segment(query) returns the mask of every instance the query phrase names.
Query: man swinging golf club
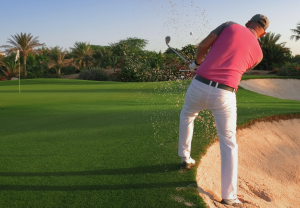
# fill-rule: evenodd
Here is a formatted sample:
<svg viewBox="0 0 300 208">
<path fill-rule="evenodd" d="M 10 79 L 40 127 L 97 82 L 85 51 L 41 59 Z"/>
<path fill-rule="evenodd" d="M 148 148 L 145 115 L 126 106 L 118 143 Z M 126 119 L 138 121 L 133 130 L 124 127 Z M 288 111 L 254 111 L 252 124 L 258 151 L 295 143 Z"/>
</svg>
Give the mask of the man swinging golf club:
<svg viewBox="0 0 300 208">
<path fill-rule="evenodd" d="M 184 104 L 180 116 L 179 139 L 179 146 L 178 153 L 181 158 L 182 169 L 189 169 L 197 164 L 190 156 L 192 136 L 193 136 L 194 120 L 199 111 L 206 109 L 211 110 L 214 116 L 220 144 L 221 158 L 221 181 L 223 204 L 231 205 L 235 203 L 241 203 L 237 197 L 237 181 L 238 159 L 238 146 L 236 142 L 236 125 L 237 121 L 236 98 L 236 92 L 243 73 L 254 68 L 262 60 L 263 56 L 261 48 L 257 39 L 264 36 L 269 25 L 269 21 L 267 17 L 258 13 L 246 23 L 246 27 L 240 25 L 233 22 L 227 22 L 222 24 L 210 33 L 199 45 L 196 51 L 196 58 L 191 64 L 195 66 L 196 71 L 196 75 L 189 87 L 186 94 Z M 211 48 L 203 63 L 202 61 L 209 48 Z"/>
</svg>

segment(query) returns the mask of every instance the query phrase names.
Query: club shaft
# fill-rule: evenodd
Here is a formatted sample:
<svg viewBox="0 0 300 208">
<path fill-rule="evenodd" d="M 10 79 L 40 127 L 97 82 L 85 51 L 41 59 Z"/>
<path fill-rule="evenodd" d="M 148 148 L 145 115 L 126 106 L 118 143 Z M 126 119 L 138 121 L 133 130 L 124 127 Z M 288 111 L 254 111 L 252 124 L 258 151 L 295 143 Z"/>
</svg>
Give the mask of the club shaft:
<svg viewBox="0 0 300 208">
<path fill-rule="evenodd" d="M 180 57 L 186 62 L 188 62 L 185 58 L 178 53 L 178 52 L 168 45 L 168 47 L 172 50 Z"/>
</svg>

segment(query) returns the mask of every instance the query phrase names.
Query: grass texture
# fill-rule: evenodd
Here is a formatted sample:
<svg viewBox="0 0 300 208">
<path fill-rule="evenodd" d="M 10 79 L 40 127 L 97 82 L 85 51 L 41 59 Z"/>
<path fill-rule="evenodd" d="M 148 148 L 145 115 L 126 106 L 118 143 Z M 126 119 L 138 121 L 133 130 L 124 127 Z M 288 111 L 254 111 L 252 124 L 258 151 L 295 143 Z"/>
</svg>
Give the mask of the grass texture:
<svg viewBox="0 0 300 208">
<path fill-rule="evenodd" d="M 22 80 L 21 93 L 18 93 L 18 81 L 6 81 L 0 83 L 0 112 L 1 116 L 0 123 L 0 162 L 1 166 L 0 175 L 0 207 L 10 208 L 43 207 L 94 207 L 206 207 L 202 200 L 198 195 L 195 178 L 196 169 L 189 171 L 180 171 L 180 160 L 177 154 L 179 116 L 185 93 L 190 81 L 149 83 L 126 83 L 52 79 L 38 79 L 34 80 Z M 300 101 L 283 100 L 261 95 L 240 88 L 237 93 L 238 103 L 238 124 L 247 123 L 252 119 L 274 115 L 299 113 Z M 212 118 L 208 112 L 202 112 L 202 118 L 196 119 L 192 151 L 192 157 L 198 160 L 215 138 L 216 132 L 212 126 L 206 122 Z"/>
</svg>

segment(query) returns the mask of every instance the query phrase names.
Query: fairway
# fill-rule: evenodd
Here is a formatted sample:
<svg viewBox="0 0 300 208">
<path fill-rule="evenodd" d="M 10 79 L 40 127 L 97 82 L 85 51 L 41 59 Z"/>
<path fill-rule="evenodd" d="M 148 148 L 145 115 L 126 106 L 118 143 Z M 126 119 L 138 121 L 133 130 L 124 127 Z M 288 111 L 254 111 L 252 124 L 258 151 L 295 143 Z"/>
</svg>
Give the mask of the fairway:
<svg viewBox="0 0 300 208">
<path fill-rule="evenodd" d="M 100 82 L 73 80 L 42 80 L 22 80 L 22 93 L 18 94 L 18 81 L 1 82 L 1 135 L 0 139 L 1 159 L 1 180 L 0 207 L 151 207 L 167 206 L 172 207 L 185 207 L 184 202 L 179 203 L 173 198 L 179 195 L 188 202 L 199 204 L 201 200 L 197 195 L 195 177 L 195 172 L 180 172 L 180 165 L 177 153 L 177 140 L 178 120 L 180 108 L 175 101 L 179 96 L 183 97 L 181 90 L 174 92 L 169 89 L 158 89 L 163 83 L 128 83 Z M 179 192 L 176 188 L 190 185 L 195 187 Z M 195 151 L 195 158 L 199 158 L 199 151 Z M 203 142 L 208 143 L 209 139 Z"/>
<path fill-rule="evenodd" d="M 198 195 L 196 183 L 196 169 L 189 171 L 180 171 L 180 159 L 177 154 L 179 116 L 185 94 L 189 81 L 172 82 L 140 83 L 100 82 L 91 81 L 50 79 L 38 79 L 34 80 L 22 80 L 21 93 L 18 93 L 18 81 L 12 81 L 0 82 L 1 101 L 0 105 L 1 115 L 0 124 L 1 128 L 0 147 L 1 180 L 0 185 L 0 207 L 186 207 L 191 204 L 196 207 L 205 207 L 204 203 Z M 240 88 L 237 93 L 238 105 L 238 124 L 247 123 L 252 119 L 274 115 L 299 113 L 300 102 L 283 100 L 262 95 Z M 192 153 L 192 157 L 199 161 L 200 156 L 213 141 L 216 134 L 212 126 L 196 119 Z M 209 114 L 204 113 L 203 117 L 210 119 Z"/>
</svg>

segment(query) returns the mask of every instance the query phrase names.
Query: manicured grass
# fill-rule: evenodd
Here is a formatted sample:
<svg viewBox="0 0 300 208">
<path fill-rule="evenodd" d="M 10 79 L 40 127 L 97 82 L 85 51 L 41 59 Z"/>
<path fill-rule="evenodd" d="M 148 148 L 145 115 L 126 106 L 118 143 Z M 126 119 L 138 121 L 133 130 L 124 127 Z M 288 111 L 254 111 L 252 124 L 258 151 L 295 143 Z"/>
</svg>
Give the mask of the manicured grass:
<svg viewBox="0 0 300 208">
<path fill-rule="evenodd" d="M 287 100 L 271 97 L 259 94 L 239 87 L 237 94 L 237 101 L 238 105 L 237 109 L 238 117 L 238 125 L 244 124 L 248 122 L 253 119 L 261 118 L 273 115 L 300 114 L 300 101 Z M 284 79 L 288 78 L 299 79 L 300 77 L 290 77 L 268 76 L 254 76 L 246 75 L 248 76 L 243 76 L 242 80 L 253 79 L 267 79 L 271 78 L 276 79 Z"/>
<path fill-rule="evenodd" d="M 300 77 L 292 76 L 282 76 L 266 75 L 261 76 L 253 75 L 244 75 L 242 78 L 242 80 L 255 79 L 300 79 Z"/>
<path fill-rule="evenodd" d="M 156 83 L 133 83 L 99 82 L 75 80 L 38 79 L 36 80 L 22 80 L 22 93 L 18 94 L 18 81 L 0 82 L 0 91 L 1 95 L 0 110 L 1 115 L 0 124 L 1 129 L 0 146 L 1 181 L 0 186 L 0 207 L 137 207 L 186 207 L 185 203 L 191 203 L 199 207 L 206 207 L 197 192 L 195 177 L 196 169 L 189 171 L 181 171 L 177 151 L 179 116 L 185 94 L 189 81 Z M 300 102 L 273 98 L 257 94 L 240 88 L 237 93 L 238 101 L 238 124 L 245 123 L 254 118 L 277 114 L 299 113 Z M 197 119 L 195 126 L 195 136 L 193 142 L 192 157 L 199 160 L 209 144 L 214 140 L 215 132 L 211 127 Z"/>
</svg>

